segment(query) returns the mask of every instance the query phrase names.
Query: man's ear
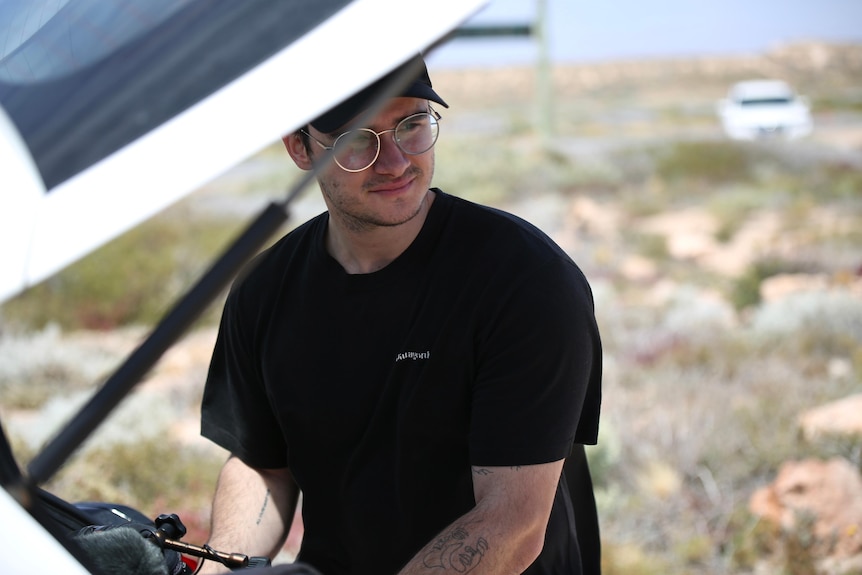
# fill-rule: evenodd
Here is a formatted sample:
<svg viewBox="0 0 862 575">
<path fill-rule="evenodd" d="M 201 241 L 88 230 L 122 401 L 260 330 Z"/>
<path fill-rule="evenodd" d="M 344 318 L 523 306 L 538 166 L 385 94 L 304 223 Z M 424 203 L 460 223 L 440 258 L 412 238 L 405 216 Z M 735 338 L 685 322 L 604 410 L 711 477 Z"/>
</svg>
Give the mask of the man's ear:
<svg viewBox="0 0 862 575">
<path fill-rule="evenodd" d="M 283 137 L 282 141 L 288 153 L 299 168 L 304 170 L 308 170 L 312 169 L 312 161 L 308 150 L 299 132 L 294 132 Z"/>
</svg>

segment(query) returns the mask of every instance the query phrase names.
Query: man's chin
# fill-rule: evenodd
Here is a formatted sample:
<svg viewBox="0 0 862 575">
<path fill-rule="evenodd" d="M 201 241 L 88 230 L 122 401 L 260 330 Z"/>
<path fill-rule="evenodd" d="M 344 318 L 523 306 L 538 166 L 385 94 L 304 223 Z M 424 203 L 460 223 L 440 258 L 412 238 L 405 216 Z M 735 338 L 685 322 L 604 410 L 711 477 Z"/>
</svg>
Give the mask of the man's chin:
<svg viewBox="0 0 862 575">
<path fill-rule="evenodd" d="M 406 198 L 402 201 L 396 202 L 396 204 L 374 218 L 373 224 L 382 227 L 395 227 L 407 224 L 422 214 L 428 201 L 428 196 L 431 192 L 426 188 L 419 199 L 414 203 Z"/>
</svg>

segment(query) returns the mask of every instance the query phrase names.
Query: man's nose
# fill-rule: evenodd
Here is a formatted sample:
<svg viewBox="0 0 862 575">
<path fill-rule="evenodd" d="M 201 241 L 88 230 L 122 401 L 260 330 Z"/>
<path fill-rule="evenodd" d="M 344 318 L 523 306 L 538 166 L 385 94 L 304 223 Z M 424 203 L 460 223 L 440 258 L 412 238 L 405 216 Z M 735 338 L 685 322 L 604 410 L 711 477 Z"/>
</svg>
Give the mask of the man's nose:
<svg viewBox="0 0 862 575">
<path fill-rule="evenodd" d="M 408 156 L 396 144 L 394 131 L 389 131 L 379 135 L 380 141 L 380 151 L 377 160 L 375 161 L 374 168 L 376 172 L 401 175 L 410 163 Z"/>
</svg>

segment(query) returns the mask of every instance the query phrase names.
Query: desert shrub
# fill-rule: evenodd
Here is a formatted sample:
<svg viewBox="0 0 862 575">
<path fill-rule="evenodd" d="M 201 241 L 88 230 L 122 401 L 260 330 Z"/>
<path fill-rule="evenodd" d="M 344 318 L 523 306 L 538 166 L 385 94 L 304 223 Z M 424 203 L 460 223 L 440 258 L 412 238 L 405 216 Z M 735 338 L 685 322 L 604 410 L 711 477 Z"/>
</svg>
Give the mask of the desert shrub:
<svg viewBox="0 0 862 575">
<path fill-rule="evenodd" d="M 752 320 L 752 329 L 756 332 L 774 338 L 793 337 L 801 352 L 851 357 L 862 342 L 862 306 L 858 298 L 849 293 L 837 292 L 802 292 L 770 303 L 758 309 Z"/>
<path fill-rule="evenodd" d="M 825 202 L 841 202 L 852 209 L 858 210 L 858 202 L 862 197 L 862 167 L 858 163 L 836 154 L 832 156 L 820 157 L 813 153 L 803 153 L 802 149 L 786 148 L 775 156 L 781 168 L 773 174 L 772 183 L 778 188 L 786 191 L 796 198 L 803 198 L 815 205 L 821 205 Z"/>
<path fill-rule="evenodd" d="M 714 551 L 714 545 L 712 540 L 708 537 L 704 535 L 695 535 L 676 544 L 674 548 L 674 554 L 687 565 L 694 566 L 702 565 L 710 559 Z"/>
<path fill-rule="evenodd" d="M 614 545 L 604 544 L 602 548 L 601 570 L 604 575 L 662 575 L 670 572 L 666 561 L 659 557 L 649 554 L 638 546 L 631 544 Z"/>
<path fill-rule="evenodd" d="M 66 329 L 108 329 L 131 324 L 152 324 L 167 311 L 169 303 L 202 272 L 219 245 L 226 243 L 228 235 L 237 229 L 237 224 L 216 223 L 207 220 L 166 217 L 153 219 L 134 228 L 51 277 L 4 304 L 4 318 L 8 322 L 39 329 L 52 322 Z"/>
<path fill-rule="evenodd" d="M 445 142 L 440 142 L 437 146 L 437 164 L 446 168 L 435 172 L 435 184 L 452 194 L 470 198 L 475 201 L 491 203 L 514 197 L 517 192 L 524 192 L 521 187 L 528 165 L 527 159 L 504 144 L 505 138 L 476 139 L 464 137 Z"/>
<path fill-rule="evenodd" d="M 661 234 L 643 233 L 629 233 L 627 239 L 632 245 L 636 246 L 638 253 L 650 259 L 662 262 L 670 259 L 670 253 L 668 248 L 667 237 Z"/>
<path fill-rule="evenodd" d="M 830 95 L 819 95 L 812 101 L 812 108 L 820 111 L 839 112 L 853 112 L 862 113 L 862 98 L 857 96 L 853 97 L 845 95 Z"/>
<path fill-rule="evenodd" d="M 743 346 L 733 338 L 732 328 L 737 320 L 734 311 L 725 301 L 712 297 L 708 291 L 698 289 L 690 285 L 684 285 L 666 296 L 662 306 L 625 310 L 624 324 L 609 326 L 606 332 L 609 344 L 619 347 L 630 360 L 641 366 L 663 366 L 725 371 L 723 358 L 728 354 L 738 357 L 742 355 Z M 624 372 L 623 378 L 638 377 L 638 372 Z"/>
<path fill-rule="evenodd" d="M 632 147 L 619 150 L 614 150 L 609 152 L 609 157 L 619 171 L 622 182 L 630 185 L 641 186 L 647 183 L 654 173 L 655 167 L 655 160 L 654 155 L 651 150 L 643 147 Z"/>
<path fill-rule="evenodd" d="M 779 528 L 771 522 L 763 520 L 751 514 L 747 508 L 740 507 L 731 516 L 728 523 L 725 545 L 728 549 L 728 555 L 731 566 L 735 569 L 747 571 L 754 570 L 758 563 L 776 552 L 777 544 L 780 534 Z"/>
<path fill-rule="evenodd" d="M 549 173 L 549 191 L 556 190 L 563 194 L 585 193 L 595 197 L 605 196 L 615 194 L 622 184 L 622 175 L 616 166 L 606 162 L 575 162 L 548 151 L 549 164 L 552 168 Z"/>
<path fill-rule="evenodd" d="M 708 210 L 717 218 L 718 228 L 716 232 L 716 239 L 723 243 L 732 239 L 735 234 L 746 220 L 749 215 L 761 209 L 769 196 L 763 194 L 761 190 L 746 185 L 737 185 L 718 190 L 707 201 Z"/>
<path fill-rule="evenodd" d="M 699 182 L 710 185 L 749 181 L 754 178 L 755 158 L 750 148 L 733 142 L 691 141 L 687 142 L 678 142 L 659 152 L 656 164 L 656 173 L 660 178 L 672 182 Z"/>
<path fill-rule="evenodd" d="M 743 309 L 755 306 L 761 302 L 760 288 L 763 281 L 773 276 L 781 274 L 805 271 L 799 264 L 776 257 L 766 257 L 753 262 L 742 275 L 735 279 L 731 286 L 729 298 L 737 310 Z"/>
<path fill-rule="evenodd" d="M 185 448 L 161 437 L 130 444 L 122 443 L 89 450 L 63 468 L 46 486 L 49 491 L 69 501 L 104 501 L 128 505 L 153 518 L 162 513 L 177 513 L 189 529 L 187 541 L 204 542 L 202 530 L 206 530 L 211 500 L 223 458 L 212 453 Z"/>
<path fill-rule="evenodd" d="M 122 351 L 94 342 L 90 345 L 74 345 L 69 342 L 56 324 L 49 324 L 42 330 L 31 332 L 6 331 L 0 338 L 0 390 L 3 406 L 30 409 L 38 407 L 61 390 L 65 393 L 86 389 L 102 379 L 120 360 Z"/>
<path fill-rule="evenodd" d="M 812 191 L 822 196 L 836 198 L 862 198 L 862 168 L 849 162 L 829 162 L 819 168 L 815 173 Z"/>
<path fill-rule="evenodd" d="M 809 575 L 820 572 L 817 566 L 817 561 L 821 552 L 817 548 L 817 542 L 814 532 L 814 517 L 809 514 L 797 513 L 795 526 L 791 528 L 784 528 L 764 519 L 757 518 L 746 511 L 737 513 L 730 527 L 731 563 L 734 568 L 750 571 L 770 565 L 774 572 L 784 575 Z"/>
<path fill-rule="evenodd" d="M 781 543 L 783 548 L 784 570 L 787 575 L 809 575 L 817 572 L 816 559 L 818 554 L 816 546 L 817 541 L 814 532 L 815 517 L 809 514 L 797 514 L 797 523 L 794 529 L 781 530 Z"/>
<path fill-rule="evenodd" d="M 613 470 L 620 464 L 621 450 L 622 452 L 621 440 L 611 421 L 605 420 L 600 427 L 598 444 L 593 446 L 587 446 L 585 450 L 589 464 L 592 481 L 596 489 L 604 489 L 611 483 Z"/>
</svg>

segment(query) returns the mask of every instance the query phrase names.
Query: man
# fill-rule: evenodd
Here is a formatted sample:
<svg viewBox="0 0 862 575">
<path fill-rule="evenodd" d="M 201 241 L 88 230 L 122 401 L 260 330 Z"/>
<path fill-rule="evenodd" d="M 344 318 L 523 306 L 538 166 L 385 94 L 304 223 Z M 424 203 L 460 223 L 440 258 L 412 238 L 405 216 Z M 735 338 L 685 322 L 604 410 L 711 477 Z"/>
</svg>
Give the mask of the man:
<svg viewBox="0 0 862 575">
<path fill-rule="evenodd" d="M 596 441 L 600 398 L 601 349 L 589 285 L 575 264 L 541 231 L 514 216 L 467 202 L 431 187 L 439 117 L 432 105 L 448 106 L 434 90 L 421 57 L 414 60 L 419 76 L 364 125 L 355 125 L 380 82 L 282 140 L 298 167 L 309 170 L 334 148 L 334 162 L 324 166 L 317 177 L 328 211 L 289 233 L 255 261 L 255 265 L 232 290 L 227 301 L 203 399 L 202 433 L 232 453 L 220 475 L 213 506 L 211 547 L 273 557 L 283 544 L 301 491 L 305 533 L 298 559 L 325 574 L 578 574 L 599 563 L 594 499 L 582 446 Z M 568 456 L 571 470 L 561 474 Z M 578 540 L 592 542 L 580 550 Z"/>
</svg>

